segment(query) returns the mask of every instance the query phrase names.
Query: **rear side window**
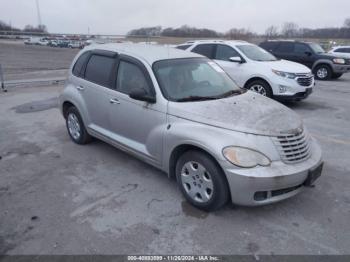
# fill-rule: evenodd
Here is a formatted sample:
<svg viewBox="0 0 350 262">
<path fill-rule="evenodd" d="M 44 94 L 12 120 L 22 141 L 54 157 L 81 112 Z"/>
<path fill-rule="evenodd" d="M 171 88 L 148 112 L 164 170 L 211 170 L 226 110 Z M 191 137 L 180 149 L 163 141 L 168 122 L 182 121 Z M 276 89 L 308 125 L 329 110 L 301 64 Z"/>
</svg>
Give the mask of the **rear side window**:
<svg viewBox="0 0 350 262">
<path fill-rule="evenodd" d="M 85 79 L 92 82 L 106 87 L 110 87 L 111 74 L 115 63 L 115 59 L 111 57 L 109 57 L 98 55 L 92 55 L 86 67 L 85 75 Z"/>
<path fill-rule="evenodd" d="M 279 44 L 278 42 L 264 42 L 260 44 L 260 48 L 261 47 L 268 51 L 274 51 Z"/>
<path fill-rule="evenodd" d="M 82 73 L 82 71 L 90 54 L 89 52 L 85 52 L 79 57 L 74 66 L 72 71 L 74 76 L 80 77 Z"/>
<path fill-rule="evenodd" d="M 277 47 L 276 52 L 285 53 L 290 53 L 294 52 L 294 43 L 285 42 L 281 42 L 279 46 Z"/>
<path fill-rule="evenodd" d="M 294 52 L 300 54 L 306 54 L 304 53 L 309 52 L 311 51 L 309 47 L 308 46 L 304 44 L 296 43 L 294 48 Z"/>
<path fill-rule="evenodd" d="M 144 73 L 142 71 L 138 66 L 129 62 L 124 61 L 120 61 L 119 68 L 118 66 L 117 87 L 117 91 L 129 95 L 132 90 L 136 88 L 145 90 L 147 94 L 152 95 L 152 91 L 148 83 Z"/>
<path fill-rule="evenodd" d="M 197 45 L 192 51 L 193 52 L 207 57 L 213 60 L 214 54 L 215 45 L 213 44 L 199 44 L 201 45 Z"/>
<path fill-rule="evenodd" d="M 175 48 L 182 50 L 186 50 L 190 47 L 192 46 L 190 45 L 180 45 L 182 46 L 178 46 Z"/>
<path fill-rule="evenodd" d="M 350 48 L 339 48 L 334 51 L 334 52 L 343 53 L 350 53 Z"/>
<path fill-rule="evenodd" d="M 236 51 L 231 47 L 224 45 L 217 45 L 216 54 L 215 59 L 217 60 L 230 61 L 229 59 L 232 57 L 240 57 L 240 56 L 237 51 Z"/>
</svg>

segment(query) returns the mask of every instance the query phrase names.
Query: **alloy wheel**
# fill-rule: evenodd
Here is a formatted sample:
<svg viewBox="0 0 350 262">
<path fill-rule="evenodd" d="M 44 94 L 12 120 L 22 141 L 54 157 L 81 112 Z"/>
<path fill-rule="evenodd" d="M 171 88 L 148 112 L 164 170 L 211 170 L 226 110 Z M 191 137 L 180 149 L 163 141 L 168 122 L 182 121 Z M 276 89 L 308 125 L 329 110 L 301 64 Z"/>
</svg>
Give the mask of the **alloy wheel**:
<svg viewBox="0 0 350 262">
<path fill-rule="evenodd" d="M 261 95 L 266 96 L 267 96 L 267 92 L 264 86 L 260 85 L 261 84 L 257 84 L 252 86 L 251 85 L 250 90 L 255 92 Z"/>
<path fill-rule="evenodd" d="M 323 79 L 327 78 L 328 74 L 328 72 L 327 68 L 322 67 L 318 69 L 317 72 L 317 76 L 319 79 Z"/>
</svg>

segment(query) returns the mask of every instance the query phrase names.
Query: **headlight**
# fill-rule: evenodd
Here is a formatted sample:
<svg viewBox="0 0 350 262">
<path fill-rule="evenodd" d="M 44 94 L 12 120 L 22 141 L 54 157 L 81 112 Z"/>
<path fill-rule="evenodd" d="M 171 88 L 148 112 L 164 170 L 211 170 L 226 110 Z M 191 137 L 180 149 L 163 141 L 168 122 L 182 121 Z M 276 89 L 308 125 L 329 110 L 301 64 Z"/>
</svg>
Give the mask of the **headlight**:
<svg viewBox="0 0 350 262">
<path fill-rule="evenodd" d="M 336 64 L 345 64 L 345 59 L 340 58 L 336 58 L 332 60 L 334 61 L 333 62 Z"/>
<path fill-rule="evenodd" d="M 239 167 L 248 168 L 252 168 L 260 165 L 261 166 L 268 166 L 271 164 L 271 160 L 263 154 L 257 151 L 250 149 L 241 147 L 237 147 L 233 146 L 234 147 L 228 147 L 223 150 L 223 154 L 226 159 L 233 164 Z"/>
<path fill-rule="evenodd" d="M 297 74 L 285 72 L 274 70 L 271 71 L 273 72 L 277 75 L 281 77 L 292 79 L 294 79 L 298 76 L 295 75 Z"/>
</svg>

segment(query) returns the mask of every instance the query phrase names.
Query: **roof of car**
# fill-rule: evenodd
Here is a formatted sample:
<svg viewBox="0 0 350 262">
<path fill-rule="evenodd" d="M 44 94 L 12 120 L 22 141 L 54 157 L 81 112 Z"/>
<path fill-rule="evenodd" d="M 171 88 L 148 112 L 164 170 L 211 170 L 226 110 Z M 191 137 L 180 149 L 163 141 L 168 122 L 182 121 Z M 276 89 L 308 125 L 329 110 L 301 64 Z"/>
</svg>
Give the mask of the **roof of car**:
<svg viewBox="0 0 350 262">
<path fill-rule="evenodd" d="M 233 40 L 215 39 L 207 39 L 203 40 L 194 40 L 188 41 L 178 46 L 185 45 L 201 44 L 199 43 L 204 44 L 218 43 L 233 44 L 235 45 L 240 44 L 249 44 L 248 42 L 241 40 Z"/>
<path fill-rule="evenodd" d="M 281 42 L 286 43 L 297 43 L 312 44 L 313 42 L 304 41 L 300 40 L 296 40 L 284 39 L 278 39 L 280 40 L 276 39 L 278 40 L 268 40 L 262 43 L 276 42 L 277 43 Z"/>
<path fill-rule="evenodd" d="M 332 49 L 345 48 L 350 48 L 350 46 L 336 46 L 332 47 Z"/>
<path fill-rule="evenodd" d="M 120 54 L 125 54 L 137 58 L 146 62 L 151 65 L 157 61 L 169 59 L 186 58 L 194 58 L 203 57 L 203 56 L 193 53 L 188 52 L 170 47 L 171 46 L 167 46 L 144 44 L 122 43 L 118 43 L 114 44 L 103 44 L 87 46 L 85 50 L 102 50 L 116 52 Z"/>
</svg>

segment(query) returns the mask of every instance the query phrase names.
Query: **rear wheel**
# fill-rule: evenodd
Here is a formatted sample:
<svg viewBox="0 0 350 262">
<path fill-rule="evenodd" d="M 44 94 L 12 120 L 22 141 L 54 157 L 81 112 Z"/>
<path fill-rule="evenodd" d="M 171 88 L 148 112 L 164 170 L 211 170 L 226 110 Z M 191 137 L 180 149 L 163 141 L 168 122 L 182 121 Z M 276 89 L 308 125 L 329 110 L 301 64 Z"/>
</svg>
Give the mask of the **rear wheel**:
<svg viewBox="0 0 350 262">
<path fill-rule="evenodd" d="M 205 211 L 213 211 L 219 209 L 227 203 L 229 196 L 229 191 L 225 176 L 223 172 L 216 162 L 208 155 L 199 151 L 188 151 L 178 159 L 176 167 L 176 175 L 179 186 L 186 199 L 194 206 Z"/>
<path fill-rule="evenodd" d="M 332 75 L 332 71 L 329 65 L 321 64 L 316 67 L 314 71 L 316 78 L 316 79 L 321 80 L 327 80 L 331 79 Z"/>
<path fill-rule="evenodd" d="M 246 85 L 246 89 L 250 90 L 264 96 L 271 98 L 273 95 L 272 89 L 271 89 L 270 85 L 266 82 L 262 80 L 254 80 Z"/>
<path fill-rule="evenodd" d="M 66 124 L 67 130 L 72 140 L 77 144 L 83 145 L 88 143 L 91 142 L 91 137 L 87 132 L 79 112 L 78 111 L 75 107 L 71 107 L 67 110 L 66 117 Z"/>
<path fill-rule="evenodd" d="M 341 73 L 333 73 L 332 75 L 332 79 L 336 79 L 340 78 L 343 74 Z"/>
</svg>

